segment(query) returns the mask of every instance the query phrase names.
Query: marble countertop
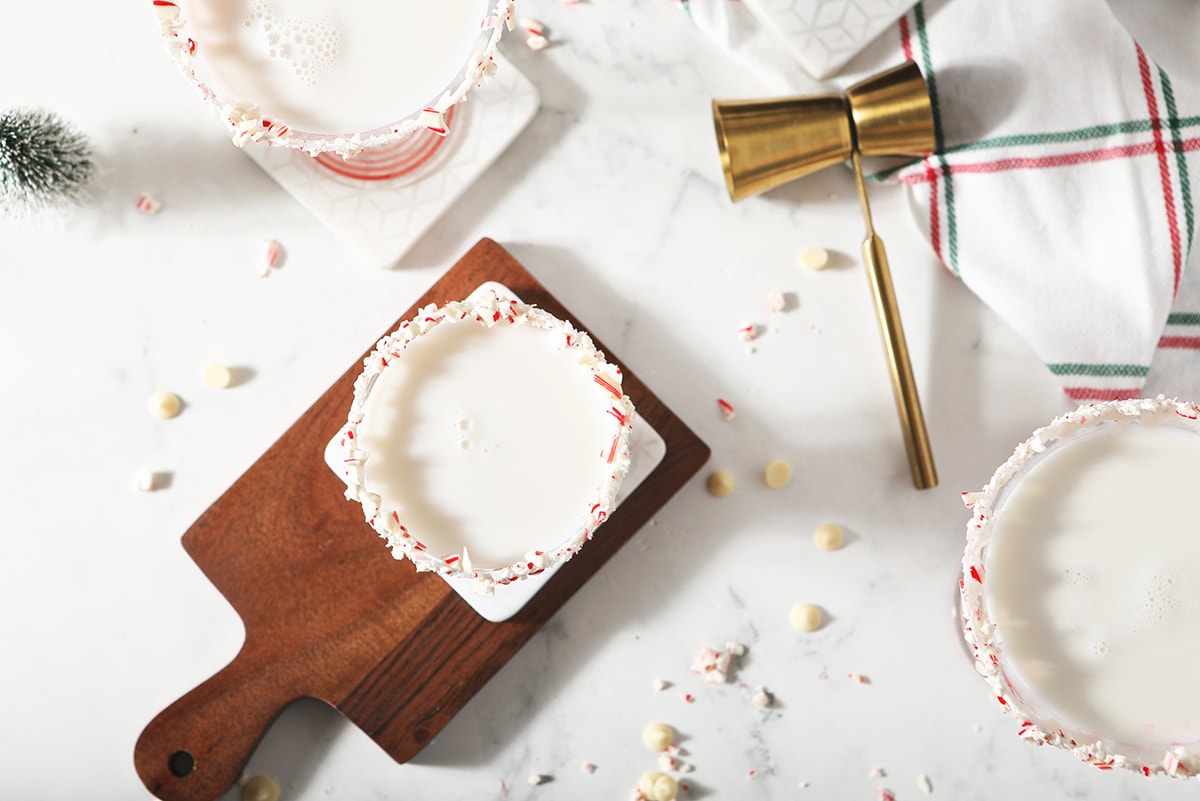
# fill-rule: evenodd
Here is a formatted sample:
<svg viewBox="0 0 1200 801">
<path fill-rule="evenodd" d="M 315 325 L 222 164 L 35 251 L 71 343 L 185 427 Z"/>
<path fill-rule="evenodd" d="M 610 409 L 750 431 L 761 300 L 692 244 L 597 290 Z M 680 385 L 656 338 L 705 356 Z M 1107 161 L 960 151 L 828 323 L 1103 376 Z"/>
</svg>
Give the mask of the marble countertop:
<svg viewBox="0 0 1200 801">
<path fill-rule="evenodd" d="M 865 274 L 857 258 L 863 228 L 849 171 L 837 168 L 734 206 L 722 183 L 708 104 L 713 97 L 756 97 L 762 87 L 701 36 L 674 4 L 657 0 L 520 0 L 521 11 L 546 22 L 553 47 L 534 53 L 512 36 L 502 51 L 541 93 L 541 109 L 518 140 L 391 271 L 368 267 L 234 146 L 166 59 L 148 2 L 66 2 L 55 7 L 19 3 L 0 28 L 0 107 L 44 105 L 73 120 L 91 136 L 103 171 L 92 202 L 60 221 L 0 221 L 0 354 L 2 361 L 0 524 L 7 552 L 0 573 L 5 709 L 0 718 L 0 784 L 6 796 L 31 800 L 149 798 L 133 769 L 132 745 L 151 717 L 234 658 L 244 634 L 238 617 L 180 548 L 180 535 L 429 285 L 482 236 L 499 240 L 712 447 L 712 461 L 408 764 L 395 764 L 361 732 L 316 700 L 296 703 L 274 723 L 246 770 L 278 778 L 285 801 L 328 798 L 551 799 L 625 798 L 656 757 L 640 743 L 645 723 L 665 721 L 681 732 L 690 798 L 871 799 L 885 786 L 901 800 L 924 796 L 917 777 L 928 775 L 934 798 L 1191 798 L 1187 783 L 1099 773 L 1062 752 L 1025 746 L 973 670 L 957 634 L 955 598 L 966 514 L 958 493 L 979 488 L 1026 434 L 1068 407 L 1053 378 L 1015 334 L 937 263 L 913 223 L 902 188 L 872 187 L 877 227 L 886 241 L 942 484 L 922 493 L 911 486 Z M 748 649 L 731 684 L 706 685 L 688 669 L 699 649 L 741 641 Z M 787 613 L 799 600 L 821 605 L 829 623 L 812 635 L 793 631 Z M 203 386 L 199 370 L 211 360 L 240 368 L 241 384 L 218 393 Z M 185 412 L 165 423 L 146 414 L 146 398 L 159 389 L 180 393 Z M 815 549 L 810 534 L 823 521 L 844 526 L 848 544 L 836 553 Z M 284 264 L 260 280 L 256 263 L 264 236 L 284 243 Z M 789 460 L 795 477 L 783 490 L 767 490 L 760 475 L 775 458 Z M 830 249 L 834 263 L 822 273 L 798 268 L 796 254 L 809 245 Z M 705 474 L 728 469 L 739 485 L 725 500 L 705 493 Z M 130 487 L 143 468 L 169 473 L 169 486 L 146 494 Z M 764 297 L 774 288 L 791 295 L 790 309 L 771 315 Z M 746 321 L 765 328 L 750 348 L 735 332 Z M 153 217 L 133 208 L 142 191 L 163 204 Z M 750 703 L 758 685 L 778 699 L 766 710 Z M 885 56 L 870 50 L 849 67 L 865 71 Z M 717 411 L 718 396 L 738 409 L 727 423 Z"/>
</svg>

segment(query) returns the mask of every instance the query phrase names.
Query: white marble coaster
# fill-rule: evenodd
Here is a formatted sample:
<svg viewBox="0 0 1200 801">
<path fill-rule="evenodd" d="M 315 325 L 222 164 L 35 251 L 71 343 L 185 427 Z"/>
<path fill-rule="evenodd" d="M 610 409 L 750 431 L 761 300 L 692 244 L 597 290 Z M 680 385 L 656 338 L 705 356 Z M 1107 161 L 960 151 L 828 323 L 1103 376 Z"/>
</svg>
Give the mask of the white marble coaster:
<svg viewBox="0 0 1200 801">
<path fill-rule="evenodd" d="M 428 161 L 414 171 L 391 180 L 371 182 L 338 175 L 304 153 L 286 148 L 249 146 L 244 151 L 275 180 L 369 264 L 385 269 L 394 265 L 507 147 L 538 111 L 539 97 L 533 85 L 509 62 L 497 54 L 497 72 L 487 84 L 472 91 L 467 101 L 456 106 L 449 136 Z"/>
<path fill-rule="evenodd" d="M 807 73 L 818 79 L 824 79 L 834 74 L 915 4 L 916 0 L 744 0 L 746 5 L 764 26 L 776 33 Z"/>
<path fill-rule="evenodd" d="M 476 593 L 470 580 L 442 577 L 479 615 L 492 622 L 500 622 L 514 616 L 561 567 L 560 563 L 535 576 L 504 586 L 497 586 L 493 595 L 487 596 Z M 666 455 L 666 441 L 642 418 L 635 413 L 630 436 L 631 465 L 618 491 L 613 515 L 618 513 L 620 505 L 653 471 Z M 335 435 L 327 445 L 324 454 L 325 463 L 340 479 L 344 481 L 344 466 L 339 436 Z M 497 282 L 486 282 L 473 291 L 469 298 L 490 290 L 501 296 L 517 297 L 508 287 Z M 375 533 L 364 522 L 364 536 Z M 603 536 L 604 527 L 597 529 L 597 536 Z M 346 398 L 346 409 L 350 408 L 351 398 Z M 381 542 L 381 556 L 385 556 L 384 546 Z M 413 568 L 409 562 L 406 567 Z"/>
</svg>

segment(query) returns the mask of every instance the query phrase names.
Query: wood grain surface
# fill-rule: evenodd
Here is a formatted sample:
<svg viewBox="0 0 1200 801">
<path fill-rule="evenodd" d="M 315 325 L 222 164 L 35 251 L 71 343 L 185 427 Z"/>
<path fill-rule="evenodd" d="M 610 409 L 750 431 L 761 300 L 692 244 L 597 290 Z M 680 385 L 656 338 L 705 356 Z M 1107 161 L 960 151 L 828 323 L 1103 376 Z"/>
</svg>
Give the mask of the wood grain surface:
<svg viewBox="0 0 1200 801">
<path fill-rule="evenodd" d="M 496 624 L 483 619 L 436 575 L 417 573 L 408 561 L 397 561 L 363 520 L 359 505 L 344 500 L 344 485 L 324 463 L 323 450 L 345 421 L 361 362 L 357 360 L 270 449 L 190 527 L 181 540 L 187 552 L 240 615 L 247 631 L 242 649 L 230 664 L 167 708 L 146 727 L 134 748 L 135 767 L 149 791 L 165 801 L 216 799 L 237 780 L 253 750 L 282 709 L 300 697 L 319 697 L 341 711 L 397 761 L 406 761 L 420 751 L 545 622 L 708 460 L 709 450 L 607 347 L 595 343 L 624 372 L 624 388 L 642 417 L 666 440 L 666 457 L 598 531 L 593 541 L 555 574 L 516 616 Z M 587 330 L 501 246 L 486 238 L 478 243 L 396 322 L 412 317 L 420 306 L 462 299 L 486 280 L 501 281 L 521 298 Z"/>
</svg>

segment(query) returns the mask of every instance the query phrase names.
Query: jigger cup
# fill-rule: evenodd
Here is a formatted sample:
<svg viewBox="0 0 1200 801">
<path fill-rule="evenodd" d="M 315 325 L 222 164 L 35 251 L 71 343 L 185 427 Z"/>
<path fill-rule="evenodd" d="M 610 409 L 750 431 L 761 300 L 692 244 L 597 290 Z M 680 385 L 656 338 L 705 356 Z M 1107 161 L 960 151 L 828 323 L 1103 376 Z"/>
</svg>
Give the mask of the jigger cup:
<svg viewBox="0 0 1200 801">
<path fill-rule="evenodd" d="M 867 231 L 862 247 L 886 351 L 912 479 L 918 490 L 937 486 L 936 470 L 905 340 L 883 242 L 875 233 L 859 156 L 928 155 L 935 145 L 932 111 L 927 86 L 915 62 L 908 62 L 853 85 L 844 96 L 836 94 L 751 101 L 713 101 L 713 115 L 726 184 L 731 198 L 735 202 L 849 159 L 854 169 L 858 195 Z"/>
</svg>

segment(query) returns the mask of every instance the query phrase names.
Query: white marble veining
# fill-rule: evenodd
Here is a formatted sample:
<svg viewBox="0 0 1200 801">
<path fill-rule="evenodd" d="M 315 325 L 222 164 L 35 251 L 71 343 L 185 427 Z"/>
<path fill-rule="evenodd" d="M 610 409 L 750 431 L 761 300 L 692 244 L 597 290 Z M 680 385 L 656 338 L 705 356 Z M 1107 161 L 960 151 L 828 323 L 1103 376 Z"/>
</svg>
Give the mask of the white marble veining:
<svg viewBox="0 0 1200 801">
<path fill-rule="evenodd" d="M 153 715 L 228 662 L 241 644 L 240 620 L 179 547 L 180 535 L 422 291 L 482 235 L 501 241 L 713 448 L 713 460 L 463 710 L 411 764 L 397 765 L 356 729 L 317 701 L 295 704 L 274 724 L 247 769 L 279 777 L 285 799 L 623 799 L 656 758 L 639 741 L 644 724 L 660 719 L 681 731 L 692 799 L 871 799 L 885 786 L 903 800 L 924 796 L 916 776 L 929 775 L 935 798 L 1192 798 L 1188 783 L 1098 773 L 1064 753 L 1023 745 L 968 662 L 957 637 L 953 605 L 966 515 L 957 493 L 979 487 L 1024 435 L 1066 407 L 1051 377 L 1010 330 L 938 265 L 918 235 L 901 188 L 872 188 L 877 225 L 887 244 L 942 482 L 935 491 L 911 489 L 865 276 L 856 259 L 862 228 L 848 171 L 833 170 L 733 207 L 722 187 L 708 104 L 713 97 L 753 96 L 762 90 L 700 35 L 672 3 L 655 0 L 519 0 L 522 12 L 546 22 L 553 47 L 532 53 L 514 36 L 503 50 L 540 91 L 543 106 L 524 134 L 392 271 L 368 269 L 232 145 L 164 56 L 149 2 L 14 4 L 0 28 L 0 106 L 45 105 L 76 121 L 93 139 L 105 172 L 92 204 L 58 222 L 0 222 L 0 435 L 6 444 L 0 470 L 0 630 L 5 701 L 0 720 L 0 796 L 25 799 L 148 798 L 132 767 L 132 744 Z M 750 648 L 731 685 L 707 686 L 687 670 L 698 649 L 730 640 Z M 830 623 L 810 636 L 791 630 L 787 611 L 801 599 L 822 605 Z M 145 399 L 161 388 L 180 393 L 187 407 L 175 421 L 151 420 Z M 241 368 L 238 386 L 218 393 L 203 386 L 199 370 L 210 360 Z M 811 545 L 812 528 L 830 520 L 850 532 L 845 549 L 827 554 Z M 716 501 L 703 491 L 704 472 L 729 469 L 740 482 L 732 497 Z M 284 266 L 260 280 L 255 259 L 267 235 L 284 243 Z M 758 479 L 764 465 L 781 456 L 795 467 L 791 485 L 771 492 Z M 795 254 L 810 244 L 834 251 L 834 266 L 817 274 L 798 269 Z M 129 486 L 142 467 L 171 473 L 167 489 L 141 494 Z M 772 287 L 792 294 L 796 307 L 771 316 L 763 298 Z M 750 353 L 735 329 L 751 320 L 767 328 Z M 763 685 L 779 700 L 770 710 L 752 707 L 749 688 Z M 133 209 L 141 191 L 162 201 L 157 217 Z M 735 403 L 737 418 L 724 423 L 714 402 L 719 395 Z M 850 66 L 871 66 L 887 55 L 874 50 Z M 533 788 L 531 772 L 553 778 Z"/>
</svg>

